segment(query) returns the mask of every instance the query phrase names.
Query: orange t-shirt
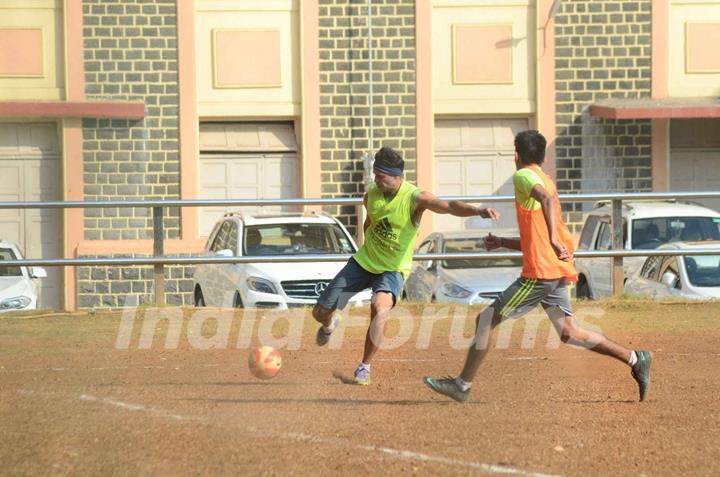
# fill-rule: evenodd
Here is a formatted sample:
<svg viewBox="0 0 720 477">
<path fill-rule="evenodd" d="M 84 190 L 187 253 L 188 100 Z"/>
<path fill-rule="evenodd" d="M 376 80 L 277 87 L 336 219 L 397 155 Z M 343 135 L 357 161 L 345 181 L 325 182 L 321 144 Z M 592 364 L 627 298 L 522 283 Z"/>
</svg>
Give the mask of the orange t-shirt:
<svg viewBox="0 0 720 477">
<path fill-rule="evenodd" d="M 577 274 L 573 264 L 573 260 L 565 261 L 559 260 L 550 242 L 548 230 L 541 204 L 530 196 L 530 192 L 535 185 L 542 185 L 553 198 L 553 205 L 555 209 L 555 235 L 565 246 L 572 258 L 574 252 L 573 238 L 562 219 L 561 210 L 556 188 L 550 177 L 545 174 L 538 165 L 534 165 L 523 168 L 516 172 L 513 178 L 515 189 L 515 203 L 523 257 L 523 265 L 522 276 L 527 278 L 542 279 L 556 279 L 563 278 L 573 281 L 577 281 Z"/>
</svg>

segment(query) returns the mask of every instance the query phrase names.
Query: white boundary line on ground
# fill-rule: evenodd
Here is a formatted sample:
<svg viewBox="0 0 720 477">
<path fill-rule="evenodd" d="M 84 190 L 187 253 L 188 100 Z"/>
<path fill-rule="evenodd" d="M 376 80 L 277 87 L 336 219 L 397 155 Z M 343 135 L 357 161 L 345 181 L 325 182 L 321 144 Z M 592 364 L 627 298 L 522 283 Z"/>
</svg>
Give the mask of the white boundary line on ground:
<svg viewBox="0 0 720 477">
<path fill-rule="evenodd" d="M 357 444 L 341 439 L 325 438 L 308 434 L 287 432 L 275 432 L 248 426 L 240 429 L 254 434 L 259 433 L 265 436 L 270 435 L 287 440 L 296 440 L 354 448 L 370 452 L 378 452 L 396 458 L 461 467 L 490 473 L 510 475 L 516 475 L 524 477 L 562 477 L 557 475 L 532 472 L 507 466 L 495 465 L 454 459 L 411 451 L 371 445 Z M 187 416 L 162 409 L 106 398 L 95 397 L 91 395 L 81 394 L 78 399 L 87 402 L 92 402 L 114 406 L 125 410 L 140 412 L 180 421 L 190 421 L 201 422 L 212 425 L 206 418 Z"/>
</svg>

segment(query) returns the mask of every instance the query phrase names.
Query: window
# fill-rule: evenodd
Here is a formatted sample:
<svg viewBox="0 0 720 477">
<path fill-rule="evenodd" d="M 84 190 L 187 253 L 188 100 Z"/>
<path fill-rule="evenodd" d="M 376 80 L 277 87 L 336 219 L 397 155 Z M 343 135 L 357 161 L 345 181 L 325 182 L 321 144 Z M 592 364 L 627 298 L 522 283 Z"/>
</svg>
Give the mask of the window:
<svg viewBox="0 0 720 477">
<path fill-rule="evenodd" d="M 484 268 L 507 267 L 522 267 L 522 259 L 504 258 L 506 259 L 472 259 L 444 261 L 442 266 L 449 269 L 470 268 Z M 483 238 L 469 238 L 467 239 L 460 239 L 446 240 L 444 243 L 444 252 L 449 253 L 460 253 L 467 252 L 471 253 L 480 252 L 487 252 Z M 498 249 L 498 251 L 510 251 L 506 249 Z"/>
<path fill-rule="evenodd" d="M 232 222 L 226 222 L 230 224 L 230 229 L 227 242 L 226 244 L 226 248 L 232 250 L 233 254 L 237 254 L 238 246 L 238 228 L 236 223 Z"/>
<path fill-rule="evenodd" d="M 580 239 L 578 249 L 590 249 L 592 244 L 592 240 L 599 221 L 599 217 L 591 215 L 587 219 L 583 228 Z"/>
<path fill-rule="evenodd" d="M 720 287 L 720 255 L 710 255 L 708 256 L 687 256 L 684 258 L 685 266 L 690 283 L 694 286 L 701 287 Z"/>
<path fill-rule="evenodd" d="M 639 219 L 634 221 L 632 227 L 632 249 L 653 249 L 664 243 L 679 241 L 691 241 L 720 240 L 720 218 L 708 217 L 657 217 L 659 218 Z"/>
<path fill-rule="evenodd" d="M 225 221 L 220 228 L 215 238 L 210 250 L 213 252 L 217 252 L 221 250 L 230 249 L 229 242 L 232 224 L 228 221 Z"/>
<path fill-rule="evenodd" d="M 598 235 L 595 248 L 598 250 L 611 250 L 612 246 L 611 225 L 605 221 L 600 224 L 600 229 Z"/>
<path fill-rule="evenodd" d="M 0 277 L 22 276 L 22 272 L 21 267 L 17 266 L 18 267 L 0 267 Z M 18 259 L 12 249 L 6 248 L 2 248 L 0 251 L 0 261 L 5 260 L 13 260 Z"/>
<path fill-rule="evenodd" d="M 335 224 L 311 223 L 287 223 L 283 224 L 261 225 L 246 226 L 244 230 L 244 254 L 252 256 L 267 255 L 330 254 L 350 254 L 356 251 L 352 243 L 340 227 Z"/>
<path fill-rule="evenodd" d="M 426 253 L 434 253 L 434 248 L 435 241 L 428 241 L 421 244 L 418 248 L 417 253 L 423 254 Z M 420 263 L 423 269 L 428 269 L 432 266 L 433 262 L 432 260 L 427 260 Z"/>
</svg>

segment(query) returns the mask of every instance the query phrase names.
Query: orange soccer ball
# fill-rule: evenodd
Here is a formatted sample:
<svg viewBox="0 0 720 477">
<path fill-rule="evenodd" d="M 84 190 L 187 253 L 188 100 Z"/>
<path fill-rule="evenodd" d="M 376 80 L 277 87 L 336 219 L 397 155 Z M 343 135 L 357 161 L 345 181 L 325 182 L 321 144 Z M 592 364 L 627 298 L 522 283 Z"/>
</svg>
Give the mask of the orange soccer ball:
<svg viewBox="0 0 720 477">
<path fill-rule="evenodd" d="M 252 349 L 248 357 L 248 364 L 250 372 L 257 378 L 265 380 L 273 378 L 279 371 L 282 365 L 282 358 L 279 351 L 269 346 L 260 346 Z"/>
</svg>

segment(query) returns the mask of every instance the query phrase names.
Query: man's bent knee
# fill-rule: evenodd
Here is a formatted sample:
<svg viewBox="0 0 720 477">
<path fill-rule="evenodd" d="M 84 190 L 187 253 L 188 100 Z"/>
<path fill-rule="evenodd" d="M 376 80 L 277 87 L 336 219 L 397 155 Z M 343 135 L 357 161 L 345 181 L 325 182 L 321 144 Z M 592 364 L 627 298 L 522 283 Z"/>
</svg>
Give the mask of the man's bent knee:
<svg viewBox="0 0 720 477">
<path fill-rule="evenodd" d="M 332 314 L 334 310 L 326 308 L 321 305 L 317 304 L 313 307 L 312 314 L 313 318 L 317 321 L 322 322 L 326 321 Z"/>
</svg>

